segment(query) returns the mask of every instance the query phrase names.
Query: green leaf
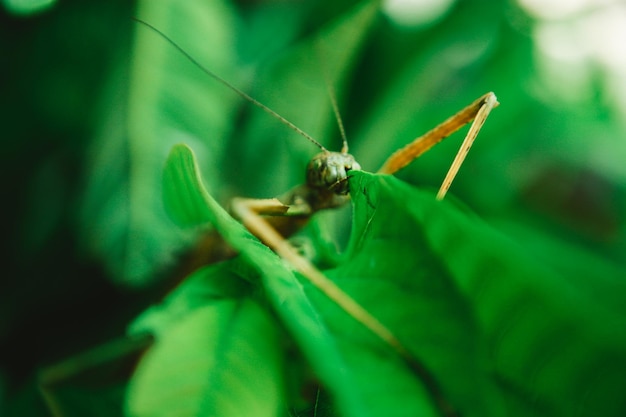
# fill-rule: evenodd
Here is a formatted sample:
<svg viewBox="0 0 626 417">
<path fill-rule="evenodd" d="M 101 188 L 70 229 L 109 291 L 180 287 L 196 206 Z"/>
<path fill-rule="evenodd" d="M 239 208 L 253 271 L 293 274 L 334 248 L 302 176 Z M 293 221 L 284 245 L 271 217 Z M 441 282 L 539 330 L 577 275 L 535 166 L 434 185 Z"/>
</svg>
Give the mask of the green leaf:
<svg viewBox="0 0 626 417">
<path fill-rule="evenodd" d="M 221 86 L 214 83 L 199 69 L 162 38 L 141 24 L 133 22 L 135 35 L 131 68 L 128 62 L 131 51 L 119 57 L 111 74 L 109 93 L 103 100 L 104 115 L 92 149 L 93 158 L 84 162 L 90 169 L 82 215 L 82 236 L 88 248 L 104 260 L 114 279 L 127 285 L 143 285 L 155 279 L 156 273 L 170 263 L 174 250 L 189 243 L 189 236 L 181 233 L 171 222 L 163 209 L 160 189 L 163 161 L 172 145 L 182 141 L 193 144 L 208 163 L 204 168 L 213 185 L 219 181 L 219 162 L 223 160 L 223 152 L 232 121 L 236 116 L 236 98 Z M 219 73 L 229 73 L 232 67 L 235 20 L 231 5 L 221 1 L 206 2 L 193 0 L 184 2 L 170 1 L 155 2 L 145 1 L 139 4 L 137 17 L 155 26 L 203 64 Z M 207 42 L 219 44 L 221 48 L 205 48 Z"/>
<path fill-rule="evenodd" d="M 312 288 L 309 292 L 338 340 L 347 365 L 357 381 L 357 390 L 365 394 L 361 398 L 373 415 L 399 416 L 408 415 L 441 415 L 434 404 L 436 400 L 444 400 L 463 415 L 499 416 L 505 411 L 503 399 L 490 375 L 488 354 L 479 325 L 469 306 L 437 256 L 428 249 L 421 230 L 405 207 L 422 199 L 435 200 L 432 194 L 414 194 L 412 189 L 402 190 L 393 178 L 356 172 L 350 183 L 355 207 L 353 233 L 349 249 L 339 267 L 325 272 L 340 286 L 387 326 L 425 367 L 433 377 L 434 384 L 417 375 L 393 352 L 372 338 L 361 325 L 350 318 Z M 440 393 L 434 396 L 425 389 L 435 384 Z"/>
<path fill-rule="evenodd" d="M 618 329 L 626 324 L 624 314 L 606 306 L 587 292 L 589 285 L 581 286 L 545 267 L 520 247 L 481 222 L 448 203 L 435 201 L 431 194 L 416 190 L 392 177 L 355 173 L 351 182 L 355 204 L 355 231 L 348 257 L 354 257 L 357 276 L 371 273 L 376 278 L 385 277 L 400 286 L 423 310 L 420 316 L 436 329 L 427 341 L 438 341 L 436 350 L 422 343 L 428 330 L 416 330 L 419 343 L 414 348 L 426 363 L 432 363 L 436 375 L 456 403 L 475 411 L 479 397 L 467 393 L 493 392 L 489 384 L 476 378 L 477 372 L 487 376 L 495 372 L 495 381 L 507 398 L 508 413 L 520 415 L 535 414 L 569 416 L 579 414 L 622 415 L 626 407 L 619 389 L 626 383 L 626 336 Z M 410 301 L 400 298 L 396 305 L 405 312 L 411 312 Z M 410 333 L 410 329 L 398 322 L 398 333 Z M 485 398 L 491 408 L 498 396 L 490 395 Z M 414 324 L 420 317 L 409 316 L 407 321 Z M 418 256 L 420 266 L 411 267 Z M 369 287 L 361 282 L 359 290 Z M 468 363 L 473 355 L 476 363 Z M 409 335 L 407 341 L 417 340 Z"/>
<path fill-rule="evenodd" d="M 171 219 L 181 227 L 185 227 L 205 225 L 215 221 L 214 215 L 207 203 L 208 195 L 202 183 L 201 175 L 197 166 L 197 162 L 192 150 L 187 145 L 177 144 L 171 150 L 164 169 L 162 185 L 164 206 Z"/>
<path fill-rule="evenodd" d="M 129 388 L 128 401 L 128 413 L 132 416 L 236 416 L 249 415 L 275 417 L 283 407 L 283 358 L 277 328 L 266 311 L 250 300 L 219 301 L 196 309 L 174 325 L 163 331 L 155 345 L 141 361 Z"/>
</svg>

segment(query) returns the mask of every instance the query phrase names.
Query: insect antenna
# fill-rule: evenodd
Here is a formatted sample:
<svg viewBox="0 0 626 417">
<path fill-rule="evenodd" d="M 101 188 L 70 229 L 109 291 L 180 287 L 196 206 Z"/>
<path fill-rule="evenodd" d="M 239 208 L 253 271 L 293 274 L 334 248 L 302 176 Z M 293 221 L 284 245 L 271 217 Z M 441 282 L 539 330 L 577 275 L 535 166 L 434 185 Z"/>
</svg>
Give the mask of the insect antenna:
<svg viewBox="0 0 626 417">
<path fill-rule="evenodd" d="M 328 152 L 328 150 L 320 143 L 294 124 L 276 112 L 247 94 L 243 91 L 234 86 L 227 81 L 211 71 L 203 65 L 186 51 L 172 39 L 164 33 L 152 25 L 138 18 L 132 17 L 133 20 L 145 26 L 153 31 L 160 36 L 184 56 L 192 63 L 202 71 L 234 92 L 244 99 L 263 110 L 270 115 L 282 123 L 308 140 L 319 148 L 324 152 Z"/>
<path fill-rule="evenodd" d="M 342 140 L 342 144 L 341 153 L 345 154 L 348 153 L 348 144 L 347 137 L 345 131 L 344 126 L 338 106 L 334 89 L 331 84 L 327 80 L 327 86 L 333 110 L 338 126 Z"/>
<path fill-rule="evenodd" d="M 340 133 L 342 140 L 342 144 L 341 153 L 345 154 L 348 153 L 349 148 L 344 126 L 337 102 L 335 91 L 330 80 L 328 69 L 324 64 L 321 41 L 319 41 L 316 45 L 317 58 L 322 68 L 322 72 L 324 76 L 324 80 L 331 103 L 333 111 Z"/>
</svg>

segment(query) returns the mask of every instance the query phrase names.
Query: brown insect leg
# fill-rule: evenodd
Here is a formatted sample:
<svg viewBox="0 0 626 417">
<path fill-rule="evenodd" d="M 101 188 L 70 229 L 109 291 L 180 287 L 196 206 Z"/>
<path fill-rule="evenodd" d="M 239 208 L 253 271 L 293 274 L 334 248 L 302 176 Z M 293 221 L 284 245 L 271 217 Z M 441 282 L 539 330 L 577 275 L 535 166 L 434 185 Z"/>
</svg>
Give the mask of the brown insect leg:
<svg viewBox="0 0 626 417">
<path fill-rule="evenodd" d="M 411 163 L 415 159 L 427 151 L 433 146 L 465 125 L 475 119 L 482 108 L 488 107 L 485 116 L 477 128 L 473 137 L 475 137 L 483 123 L 490 110 L 499 104 L 494 93 L 490 92 L 482 96 L 466 107 L 423 135 L 419 137 L 404 147 L 395 152 L 389 157 L 378 171 L 378 173 L 388 174 L 392 174 Z"/>
<path fill-rule="evenodd" d="M 437 200 L 442 200 L 447 192 L 467 154 L 490 112 L 494 108 L 499 104 L 496 97 L 493 93 L 488 93 L 485 97 L 484 103 L 480 107 L 468 132 L 452 163 L 440 188 L 437 195 Z"/>
</svg>

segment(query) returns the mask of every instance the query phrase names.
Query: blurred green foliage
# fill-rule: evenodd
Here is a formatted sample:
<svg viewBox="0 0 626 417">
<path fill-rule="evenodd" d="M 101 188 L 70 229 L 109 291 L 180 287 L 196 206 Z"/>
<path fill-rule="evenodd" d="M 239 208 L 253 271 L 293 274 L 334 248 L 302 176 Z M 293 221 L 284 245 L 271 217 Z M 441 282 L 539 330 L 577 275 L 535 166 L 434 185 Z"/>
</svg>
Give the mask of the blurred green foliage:
<svg viewBox="0 0 626 417">
<path fill-rule="evenodd" d="M 8 12 L 17 15 L 29 15 L 38 13 L 46 10 L 51 7 L 55 4 L 55 0 L 3 0 L 3 5 Z"/>
<path fill-rule="evenodd" d="M 338 150 L 340 143 L 325 84 L 330 83 L 337 95 L 352 152 L 366 170 L 374 171 L 390 153 L 486 92 L 494 90 L 502 104 L 488 121 L 450 191 L 521 248 L 527 261 L 567 279 L 553 290 L 557 299 L 571 287 L 588 295 L 584 305 L 564 305 L 575 317 L 600 308 L 623 314 L 622 292 L 626 246 L 624 177 L 625 131 L 623 111 L 609 99 L 605 73 L 599 67 L 591 75 L 590 90 L 570 102 L 550 94 L 561 80 L 542 76 L 531 29 L 538 23 L 509 1 L 459 1 L 434 19 L 412 27 L 399 25 L 378 10 L 356 0 L 315 2 L 139 1 L 65 1 L 41 13 L 44 2 L 5 2 L 0 27 L 3 154 L 2 172 L 8 194 L 4 206 L 7 272 L 1 282 L 0 320 L 0 415 L 47 415 L 36 389 L 35 374 L 41 367 L 123 334 L 128 323 L 153 300 L 194 240 L 194 234 L 180 230 L 166 214 L 161 201 L 161 171 L 172 144 L 186 142 L 196 150 L 210 192 L 223 204 L 234 195 L 265 197 L 277 195 L 302 181 L 304 164 L 317 150 L 310 143 L 206 76 L 162 39 L 130 19 L 134 15 L 159 28 L 203 64 L 290 120 L 329 148 Z M 437 188 L 460 141 L 450 138 L 397 175 L 417 187 Z M 349 219 L 326 213 L 312 226 L 324 235 L 337 231 L 339 241 L 347 241 Z M 526 388 L 510 386 L 515 398 L 534 409 L 539 406 L 519 394 Z M 88 398 L 80 385 L 68 391 L 71 398 Z M 542 346 L 548 343 L 539 335 L 525 341 Z M 552 334 L 556 350 L 568 338 Z M 454 255 L 442 250 L 435 263 Z M 613 357 L 623 359 L 624 352 L 615 349 Z M 611 324 L 619 333 L 621 321 Z M 545 404 L 544 416 L 554 404 Z M 521 356 L 531 362 L 537 355 Z M 554 413 L 568 415 L 567 408 Z"/>
</svg>

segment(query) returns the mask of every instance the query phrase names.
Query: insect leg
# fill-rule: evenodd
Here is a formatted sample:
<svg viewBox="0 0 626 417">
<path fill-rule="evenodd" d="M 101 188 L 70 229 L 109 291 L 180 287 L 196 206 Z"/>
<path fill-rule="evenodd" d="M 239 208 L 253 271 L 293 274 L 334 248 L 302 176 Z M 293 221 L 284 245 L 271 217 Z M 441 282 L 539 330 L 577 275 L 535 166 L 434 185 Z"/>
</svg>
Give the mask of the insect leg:
<svg viewBox="0 0 626 417">
<path fill-rule="evenodd" d="M 485 97 L 484 103 L 480 107 L 477 112 L 472 124 L 447 173 L 437 195 L 437 200 L 442 200 L 447 192 L 475 139 L 483 125 L 491 110 L 499 104 L 496 97 L 493 93 L 488 93 Z"/>
<path fill-rule="evenodd" d="M 407 354 L 406 350 L 392 332 L 357 302 L 315 267 L 309 260 L 305 258 L 275 229 L 261 215 L 277 212 L 277 204 L 289 208 L 276 200 L 261 200 L 237 198 L 232 201 L 231 209 L 234 215 L 240 219 L 246 228 L 284 259 L 288 261 L 293 267 L 316 287 L 351 316 L 365 326 L 386 343 L 396 350 L 400 349 Z"/>
<path fill-rule="evenodd" d="M 433 146 L 468 123 L 474 121 L 442 185 L 438 194 L 437 198 L 441 200 L 447 191 L 475 138 L 491 110 L 499 104 L 494 93 L 490 92 L 482 96 L 466 107 L 437 126 L 394 153 L 389 157 L 378 171 L 379 173 L 392 174 L 411 163 L 415 159 L 427 151 Z"/>
</svg>

